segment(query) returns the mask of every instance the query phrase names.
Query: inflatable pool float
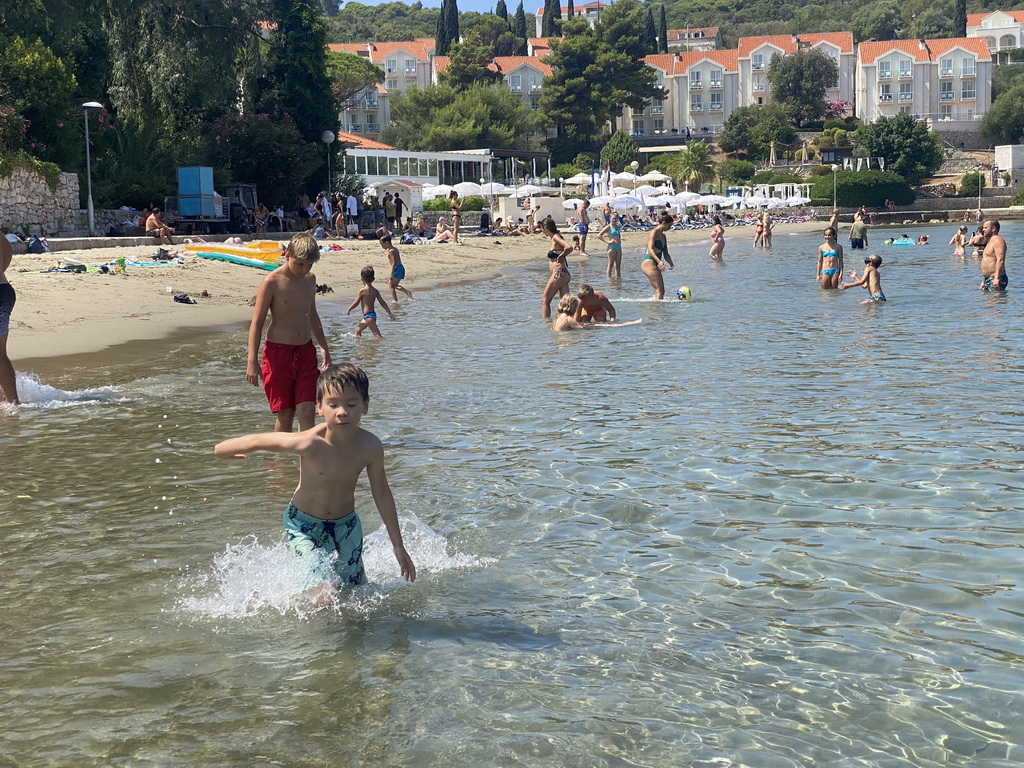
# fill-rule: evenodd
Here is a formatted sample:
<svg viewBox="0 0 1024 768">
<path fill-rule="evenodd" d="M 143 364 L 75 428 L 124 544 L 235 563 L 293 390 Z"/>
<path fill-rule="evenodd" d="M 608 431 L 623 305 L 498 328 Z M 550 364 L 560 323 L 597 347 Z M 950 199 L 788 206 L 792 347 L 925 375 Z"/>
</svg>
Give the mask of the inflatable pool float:
<svg viewBox="0 0 1024 768">
<path fill-rule="evenodd" d="M 252 267 L 269 271 L 275 270 L 280 264 L 276 261 L 249 257 L 220 252 L 206 252 L 192 251 L 194 255 L 200 258 L 227 262 Z"/>
<path fill-rule="evenodd" d="M 185 245 L 185 250 L 198 255 L 203 254 L 222 254 L 247 259 L 254 259 L 267 262 L 278 263 L 282 255 L 282 243 L 275 241 L 254 241 L 244 244 L 210 243 L 190 243 Z"/>
</svg>

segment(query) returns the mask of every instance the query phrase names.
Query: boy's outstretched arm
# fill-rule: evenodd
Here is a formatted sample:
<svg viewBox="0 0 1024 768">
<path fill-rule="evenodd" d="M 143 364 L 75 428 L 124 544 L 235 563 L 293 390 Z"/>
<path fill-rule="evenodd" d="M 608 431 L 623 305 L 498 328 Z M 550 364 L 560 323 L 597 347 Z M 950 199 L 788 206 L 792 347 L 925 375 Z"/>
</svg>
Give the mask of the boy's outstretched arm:
<svg viewBox="0 0 1024 768">
<path fill-rule="evenodd" d="M 409 581 L 415 581 L 416 575 L 415 565 L 405 549 L 398 518 L 395 502 L 386 477 L 383 446 L 378 442 L 372 452 L 372 456 L 366 470 L 373 498 L 391 541 L 396 559 L 400 567 L 402 577 Z"/>
<path fill-rule="evenodd" d="M 214 449 L 215 455 L 220 458 L 229 458 L 242 456 L 255 451 L 264 451 L 290 453 L 302 453 L 312 442 L 312 436 L 322 434 L 326 425 L 322 424 L 306 432 L 290 433 L 280 432 L 258 433 L 227 439 L 217 444 Z"/>
</svg>

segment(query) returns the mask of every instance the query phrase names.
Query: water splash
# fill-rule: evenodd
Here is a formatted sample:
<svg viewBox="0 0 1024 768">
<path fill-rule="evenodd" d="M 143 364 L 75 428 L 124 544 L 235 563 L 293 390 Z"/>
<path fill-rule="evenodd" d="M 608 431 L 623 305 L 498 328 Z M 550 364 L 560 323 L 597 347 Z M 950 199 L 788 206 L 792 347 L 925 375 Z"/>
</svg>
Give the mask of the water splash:
<svg viewBox="0 0 1024 768">
<path fill-rule="evenodd" d="M 330 587 L 337 582 L 328 558 L 295 557 L 285 541 L 263 546 L 253 536 L 228 546 L 213 559 L 212 569 L 198 573 L 186 573 L 179 587 L 178 609 L 205 618 L 238 618 L 270 613 L 306 618 L 323 611 L 366 614 L 385 602 L 407 583 L 402 578 L 385 529 L 381 528 L 365 537 L 363 555 L 370 586 L 340 591 Z M 448 552 L 448 541 L 411 513 L 406 513 L 402 519 L 403 540 L 416 566 L 418 579 L 452 570 L 483 567 L 496 561 L 491 558 Z"/>
<path fill-rule="evenodd" d="M 21 407 L 41 409 L 49 409 L 67 407 L 72 405 L 91 404 L 102 402 L 110 402 L 114 393 L 118 391 L 115 387 L 103 387 L 79 390 L 67 391 L 42 383 L 35 374 L 19 372 L 15 376 Z M 4 406 L 10 410 L 14 406 Z"/>
</svg>

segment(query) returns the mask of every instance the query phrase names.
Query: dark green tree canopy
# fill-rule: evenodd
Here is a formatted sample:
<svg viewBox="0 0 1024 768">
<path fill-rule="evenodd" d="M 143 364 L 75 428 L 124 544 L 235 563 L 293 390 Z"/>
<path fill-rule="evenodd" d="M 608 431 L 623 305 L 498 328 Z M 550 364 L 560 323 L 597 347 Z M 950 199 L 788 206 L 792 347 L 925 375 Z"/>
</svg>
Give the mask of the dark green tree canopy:
<svg viewBox="0 0 1024 768">
<path fill-rule="evenodd" d="M 495 7 L 495 14 L 507 23 L 508 21 L 509 15 L 507 7 L 505 0 L 498 0 L 498 1 Z"/>
<path fill-rule="evenodd" d="M 1018 144 L 1024 142 L 1024 79 L 1019 79 L 1005 92 L 998 96 L 982 120 L 979 129 L 982 134 L 990 138 L 997 144 Z"/>
<path fill-rule="evenodd" d="M 620 130 L 615 132 L 606 144 L 601 148 L 600 159 L 604 162 L 610 162 L 612 170 L 616 172 L 621 171 L 630 163 L 637 158 L 639 150 L 638 146 L 632 137 L 627 132 Z"/>
<path fill-rule="evenodd" d="M 857 131 L 857 141 L 873 156 L 886 158 L 886 170 L 899 174 L 911 185 L 920 184 L 923 179 L 936 171 L 942 164 L 943 156 L 938 135 L 928 129 L 927 125 L 908 114 L 900 114 L 891 118 L 881 117 L 871 124 L 863 126 Z"/>
<path fill-rule="evenodd" d="M 774 102 L 784 105 L 798 125 L 824 117 L 826 109 L 825 93 L 838 80 L 838 66 L 830 56 L 816 49 L 808 49 L 785 56 L 774 56 L 769 63 L 767 75 L 771 88 L 771 97 Z"/>
<path fill-rule="evenodd" d="M 326 65 L 332 96 L 337 110 L 343 102 L 350 99 L 360 91 L 376 84 L 384 82 L 385 72 L 364 57 L 353 54 L 328 51 Z"/>
<path fill-rule="evenodd" d="M 719 147 L 726 152 L 743 152 L 752 160 L 763 160 L 769 158 L 771 142 L 787 145 L 796 140 L 796 133 L 785 106 L 774 103 L 762 106 L 740 107 L 733 111 L 726 120 L 718 140 Z"/>
<path fill-rule="evenodd" d="M 512 31 L 516 39 L 517 47 L 516 55 L 526 55 L 528 50 L 528 39 L 531 35 L 530 30 L 528 30 L 523 2 L 520 0 L 513 20 Z"/>
<path fill-rule="evenodd" d="M 493 85 L 501 81 L 501 74 L 488 66 L 492 60 L 491 50 L 475 42 L 469 40 L 452 46 L 449 66 L 440 73 L 439 82 L 458 91 L 464 91 L 481 85 Z"/>
</svg>

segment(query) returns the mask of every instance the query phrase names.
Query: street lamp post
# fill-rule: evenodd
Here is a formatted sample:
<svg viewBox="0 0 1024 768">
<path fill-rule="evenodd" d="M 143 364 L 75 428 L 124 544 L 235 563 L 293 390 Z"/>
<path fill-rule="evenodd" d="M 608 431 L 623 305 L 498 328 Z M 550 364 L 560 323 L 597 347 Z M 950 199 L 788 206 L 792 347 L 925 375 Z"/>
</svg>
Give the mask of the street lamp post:
<svg viewBox="0 0 1024 768">
<path fill-rule="evenodd" d="M 91 161 L 89 127 L 89 109 L 103 109 L 103 104 L 93 101 L 82 104 L 85 128 L 85 144 L 87 168 L 87 205 L 88 231 L 90 236 L 95 236 L 94 206 L 92 193 L 91 180 Z"/>
<path fill-rule="evenodd" d="M 837 173 L 840 167 L 836 164 L 834 164 L 830 167 L 833 173 L 833 210 L 837 210 Z"/>
<path fill-rule="evenodd" d="M 634 195 L 636 190 L 636 173 L 639 167 L 639 162 L 635 160 L 630 163 L 631 170 L 634 176 L 633 182 L 634 190 Z"/>
<path fill-rule="evenodd" d="M 982 181 L 983 181 L 982 171 L 982 167 L 980 164 L 977 169 L 978 202 L 977 208 L 979 213 L 981 212 Z"/>
<path fill-rule="evenodd" d="M 329 130 L 325 130 L 321 135 L 321 139 L 327 146 L 327 166 L 328 170 L 327 179 L 327 192 L 329 193 L 333 192 L 332 186 L 331 167 L 331 153 L 330 146 L 335 139 L 335 134 Z"/>
</svg>

